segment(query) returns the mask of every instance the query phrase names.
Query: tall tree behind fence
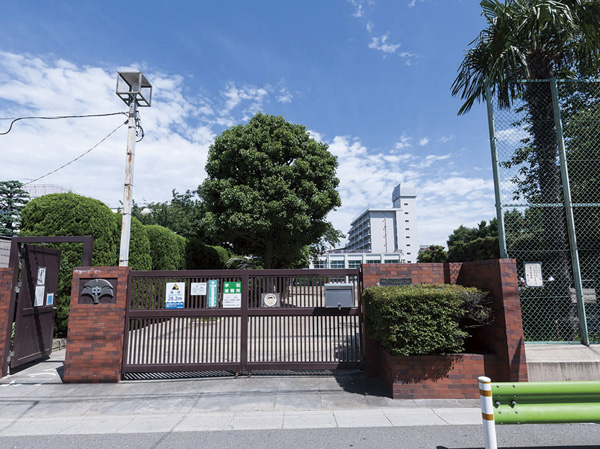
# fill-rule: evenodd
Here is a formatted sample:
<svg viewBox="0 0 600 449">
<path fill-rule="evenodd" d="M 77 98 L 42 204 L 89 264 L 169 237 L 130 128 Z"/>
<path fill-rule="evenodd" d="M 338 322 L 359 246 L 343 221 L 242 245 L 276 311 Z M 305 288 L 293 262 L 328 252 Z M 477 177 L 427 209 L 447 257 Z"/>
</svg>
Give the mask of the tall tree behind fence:
<svg viewBox="0 0 600 449">
<path fill-rule="evenodd" d="M 501 108 L 488 91 L 488 108 L 495 179 L 501 255 L 517 259 L 525 340 L 530 341 L 579 341 L 586 344 L 600 341 L 600 308 L 597 303 L 600 296 L 600 81 L 552 80 L 534 80 L 515 83 L 512 87 L 519 93 L 509 109 Z"/>
</svg>

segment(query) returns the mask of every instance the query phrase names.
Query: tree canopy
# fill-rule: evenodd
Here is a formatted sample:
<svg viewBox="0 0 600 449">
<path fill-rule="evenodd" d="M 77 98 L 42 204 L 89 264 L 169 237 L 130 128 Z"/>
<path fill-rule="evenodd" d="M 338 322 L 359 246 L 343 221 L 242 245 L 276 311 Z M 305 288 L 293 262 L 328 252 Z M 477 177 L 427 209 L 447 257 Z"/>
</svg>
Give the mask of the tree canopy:
<svg viewBox="0 0 600 449">
<path fill-rule="evenodd" d="M 0 236 L 12 236 L 16 234 L 19 228 L 21 217 L 21 211 L 29 200 L 29 195 L 27 191 L 23 189 L 23 184 L 17 180 L 0 181 Z"/>
<path fill-rule="evenodd" d="M 554 76 L 567 77 L 597 75 L 600 65 L 600 3 L 596 0 L 481 0 L 480 5 L 488 26 L 470 43 L 471 47 L 467 52 L 452 87 L 452 94 L 461 96 L 465 102 L 460 110 L 460 114 L 468 112 L 476 101 L 485 99 L 485 83 L 489 84 L 501 107 L 509 107 L 512 99 L 520 95 L 524 86 L 515 82 L 525 79 L 548 79 Z"/>
<path fill-rule="evenodd" d="M 448 255 L 442 246 L 438 245 L 431 245 L 430 247 L 419 252 L 417 260 L 418 263 L 423 263 L 446 262 L 448 259 Z"/>
<path fill-rule="evenodd" d="M 283 268 L 291 266 L 300 259 L 306 258 L 307 246 L 318 243 L 322 236 L 331 232 L 331 225 L 326 219 L 327 213 L 342 204 L 336 188 L 340 181 L 336 178 L 337 158 L 328 151 L 328 146 L 311 138 L 305 127 L 287 122 L 284 118 L 258 113 L 245 125 L 236 126 L 223 132 L 210 147 L 206 169 L 208 177 L 198 189 L 207 209 L 204 220 L 207 232 L 224 243 L 228 243 L 237 254 L 259 256 L 263 260 L 265 268 Z"/>
</svg>

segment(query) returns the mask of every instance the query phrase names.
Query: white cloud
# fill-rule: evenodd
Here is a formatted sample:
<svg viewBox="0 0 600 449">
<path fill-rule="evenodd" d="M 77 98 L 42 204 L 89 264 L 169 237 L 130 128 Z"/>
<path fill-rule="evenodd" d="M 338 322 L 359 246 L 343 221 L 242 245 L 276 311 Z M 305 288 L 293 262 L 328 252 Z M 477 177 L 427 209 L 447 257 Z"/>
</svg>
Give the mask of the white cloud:
<svg viewBox="0 0 600 449">
<path fill-rule="evenodd" d="M 348 232 L 352 219 L 367 207 L 391 207 L 391 194 L 394 186 L 401 182 L 416 186 L 418 197 L 419 235 L 422 243 L 445 245 L 448 235 L 461 224 L 470 225 L 492 217 L 494 212 L 493 187 L 492 181 L 481 178 L 472 178 L 447 170 L 452 163 L 453 155 L 418 154 L 381 152 L 373 153 L 357 139 L 344 136 L 336 136 L 330 143 L 330 151 L 338 157 L 338 175 L 340 182 L 338 190 L 342 199 L 342 207 L 328 217 L 334 225 L 344 233 Z M 397 145 L 405 150 L 409 148 L 411 138 L 404 134 Z"/>
<path fill-rule="evenodd" d="M 389 36 L 389 32 L 380 37 L 372 37 L 371 41 L 368 47 L 386 53 L 394 54 L 401 45 L 400 43 L 394 44 L 388 42 Z"/>
<path fill-rule="evenodd" d="M 419 144 L 420 146 L 424 146 L 428 144 L 429 143 L 429 139 L 426 137 L 419 139 Z"/>
<path fill-rule="evenodd" d="M 375 4 L 375 0 L 346 0 L 354 7 L 354 11 L 353 16 L 356 17 L 361 18 L 359 17 L 364 17 L 365 13 L 365 7 L 372 6 Z"/>
<path fill-rule="evenodd" d="M 373 31 L 374 27 L 374 23 L 372 21 L 368 21 L 366 25 L 366 28 L 369 33 L 371 33 Z"/>
<path fill-rule="evenodd" d="M 310 130 L 311 136 L 330 145 L 330 151 L 338 157 L 342 207 L 328 216 L 338 229 L 347 232 L 352 218 L 366 207 L 391 207 L 391 192 L 398 182 L 415 185 L 418 195 L 419 234 L 423 243 L 444 244 L 447 237 L 460 224 L 471 225 L 494 216 L 492 181 L 480 175 L 458 173 L 451 169 L 457 151 L 450 148 L 445 155 L 423 150 L 411 153 L 412 143 L 417 146 L 419 139 L 404 133 L 388 150 L 372 151 L 357 138 L 340 136 L 324 140 L 327 130 Z M 213 97 L 194 95 L 185 90 L 185 77 L 165 74 L 143 68 L 154 89 L 152 107 L 140 110 L 146 136 L 136 147 L 133 196 L 138 203 L 169 200 L 172 188 L 181 191 L 195 188 L 204 180 L 207 149 L 224 127 L 235 124 L 257 107 L 278 99 L 285 87 L 253 86 L 231 82 Z M 0 53 L 0 105 L 4 116 L 86 114 L 102 112 L 125 111 L 126 107 L 114 93 L 115 76 L 118 69 L 114 67 L 81 67 L 55 58 Z M 0 179 L 15 179 L 26 181 L 42 175 L 72 160 L 97 143 L 125 120 L 122 116 L 104 118 L 17 122 L 10 133 L 0 137 L 3 161 L 0 167 Z M 99 199 L 112 206 L 117 206 L 122 197 L 127 130 L 123 127 L 87 156 L 39 182 L 58 185 L 84 195 Z M 0 127 L 8 123 L 0 120 Z"/>
</svg>

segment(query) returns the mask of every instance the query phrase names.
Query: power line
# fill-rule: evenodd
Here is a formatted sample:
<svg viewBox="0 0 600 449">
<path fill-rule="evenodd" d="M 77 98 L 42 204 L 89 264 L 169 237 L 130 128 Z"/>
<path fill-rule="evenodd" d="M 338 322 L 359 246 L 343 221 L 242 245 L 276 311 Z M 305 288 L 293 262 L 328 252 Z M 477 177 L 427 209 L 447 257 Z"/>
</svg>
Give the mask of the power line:
<svg viewBox="0 0 600 449">
<path fill-rule="evenodd" d="M 56 120 L 60 119 L 81 118 L 102 117 L 113 116 L 122 114 L 127 116 L 127 112 L 114 112 L 112 113 L 98 114 L 76 115 L 52 116 L 33 116 L 13 118 L 0 118 L 0 120 L 12 120 L 7 131 L 5 132 L 0 132 L 0 135 L 7 135 L 11 131 L 13 126 L 17 121 L 33 119 L 44 120 Z"/>
<path fill-rule="evenodd" d="M 129 122 L 127 120 L 112 131 L 95 145 L 77 157 L 58 168 L 50 172 L 28 182 L 23 184 L 23 186 L 33 183 L 54 173 L 64 168 L 80 159 L 84 156 L 89 153 L 101 144 L 111 136 L 119 129 L 124 126 Z M 116 115 L 115 113 L 110 115 Z"/>
</svg>

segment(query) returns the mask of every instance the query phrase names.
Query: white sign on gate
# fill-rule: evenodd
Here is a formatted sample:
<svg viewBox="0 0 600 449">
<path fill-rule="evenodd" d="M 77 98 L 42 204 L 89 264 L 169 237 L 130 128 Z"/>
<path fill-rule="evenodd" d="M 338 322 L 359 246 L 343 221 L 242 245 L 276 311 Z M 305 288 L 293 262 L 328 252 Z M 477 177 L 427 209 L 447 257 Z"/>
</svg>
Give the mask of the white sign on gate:
<svg viewBox="0 0 600 449">
<path fill-rule="evenodd" d="M 166 290 L 165 309 L 183 309 L 185 304 L 185 282 L 176 282 L 172 283 L 166 283 Z"/>
<path fill-rule="evenodd" d="M 207 294 L 207 283 L 205 282 L 202 282 L 198 283 L 191 283 L 191 295 L 194 296 L 203 296 Z"/>
</svg>

